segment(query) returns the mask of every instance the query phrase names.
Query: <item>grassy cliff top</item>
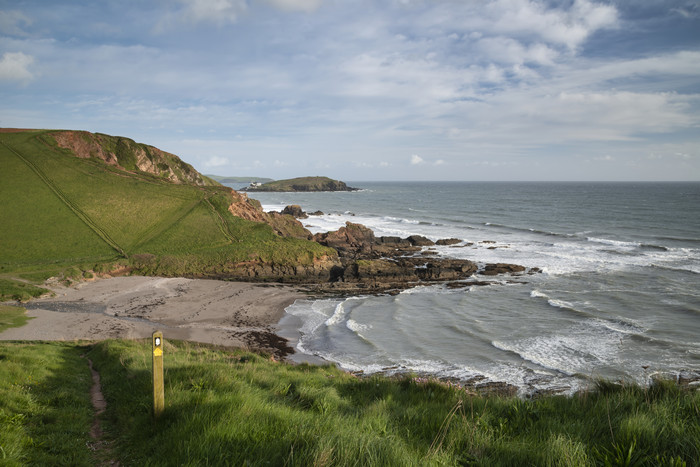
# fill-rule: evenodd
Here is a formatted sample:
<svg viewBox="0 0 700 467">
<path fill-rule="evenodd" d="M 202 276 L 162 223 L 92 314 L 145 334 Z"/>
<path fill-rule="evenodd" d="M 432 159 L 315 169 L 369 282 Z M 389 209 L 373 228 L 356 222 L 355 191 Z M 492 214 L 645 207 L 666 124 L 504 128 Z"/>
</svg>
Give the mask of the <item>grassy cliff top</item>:
<svg viewBox="0 0 700 467">
<path fill-rule="evenodd" d="M 231 207 L 244 205 L 248 211 L 255 209 L 244 196 L 205 177 L 175 156 L 125 138 L 82 132 L 37 130 L 18 132 L 0 132 L 0 202 L 3 207 L 0 228 L 0 278 L 21 277 L 39 282 L 51 276 L 69 274 L 77 277 L 83 272 L 138 267 L 141 274 L 227 277 L 241 264 L 259 263 L 294 266 L 313 262 L 335 252 L 308 240 L 280 237 L 270 225 L 237 217 Z"/>
<path fill-rule="evenodd" d="M 252 186 L 247 188 L 246 191 L 257 192 L 301 192 L 324 191 L 354 191 L 355 189 L 347 186 L 344 182 L 325 177 L 317 176 L 311 177 L 302 177 L 290 179 L 280 180 L 265 183 L 259 186 Z"/>
</svg>

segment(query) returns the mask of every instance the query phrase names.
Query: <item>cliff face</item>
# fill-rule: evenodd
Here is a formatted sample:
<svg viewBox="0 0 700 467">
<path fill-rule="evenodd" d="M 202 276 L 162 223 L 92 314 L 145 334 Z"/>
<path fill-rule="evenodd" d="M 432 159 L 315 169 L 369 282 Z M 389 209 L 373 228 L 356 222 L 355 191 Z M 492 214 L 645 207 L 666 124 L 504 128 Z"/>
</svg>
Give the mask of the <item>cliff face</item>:
<svg viewBox="0 0 700 467">
<path fill-rule="evenodd" d="M 233 201 L 228 209 L 232 215 L 248 220 L 265 223 L 271 226 L 277 234 L 283 237 L 291 237 L 303 239 L 312 239 L 312 234 L 296 219 L 292 216 L 275 212 L 267 213 L 263 211 L 257 200 L 253 200 L 248 198 L 247 194 L 237 192 L 231 189 Z"/>
<path fill-rule="evenodd" d="M 60 148 L 68 149 L 77 157 L 86 159 L 93 158 L 101 160 L 107 164 L 125 170 L 133 172 L 139 171 L 153 175 L 176 184 L 191 184 L 201 186 L 213 184 L 190 165 L 184 162 L 178 157 L 154 147 L 136 142 L 128 138 L 81 131 L 57 131 L 49 134 Z"/>
</svg>

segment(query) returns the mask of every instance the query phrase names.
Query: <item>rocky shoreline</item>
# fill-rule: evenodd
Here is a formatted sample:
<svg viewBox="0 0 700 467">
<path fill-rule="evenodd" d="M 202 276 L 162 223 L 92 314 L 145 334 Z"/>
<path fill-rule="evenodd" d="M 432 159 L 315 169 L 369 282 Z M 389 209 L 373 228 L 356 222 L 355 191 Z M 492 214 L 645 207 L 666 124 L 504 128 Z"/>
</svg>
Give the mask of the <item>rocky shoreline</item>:
<svg viewBox="0 0 700 467">
<path fill-rule="evenodd" d="M 470 260 L 441 257 L 433 246 L 465 247 L 462 240 L 453 238 L 433 241 L 423 236 L 413 235 L 406 238 L 387 236 L 376 237 L 372 230 L 361 224 L 349 222 L 337 231 L 319 233 L 309 237 L 322 245 L 335 249 L 338 253 L 338 259 L 329 269 L 305 285 L 313 291 L 339 295 L 387 293 L 392 294 L 420 285 L 430 283 L 444 283 L 451 288 L 462 288 L 477 285 L 490 285 L 495 282 L 482 279 L 494 276 L 519 276 L 540 273 L 540 268 L 527 268 L 520 265 L 505 263 L 491 263 L 480 265 Z M 286 206 L 282 213 L 301 219 L 308 217 L 299 205 Z M 306 282 L 302 273 L 299 282 Z"/>
</svg>

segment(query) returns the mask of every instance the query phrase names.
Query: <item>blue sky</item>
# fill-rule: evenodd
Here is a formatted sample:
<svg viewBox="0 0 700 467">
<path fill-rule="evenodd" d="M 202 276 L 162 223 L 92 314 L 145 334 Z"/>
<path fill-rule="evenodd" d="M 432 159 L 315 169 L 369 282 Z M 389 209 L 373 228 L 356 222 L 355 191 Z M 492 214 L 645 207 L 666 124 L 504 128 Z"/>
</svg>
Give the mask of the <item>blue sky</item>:
<svg viewBox="0 0 700 467">
<path fill-rule="evenodd" d="M 92 1 L 0 0 L 0 127 L 80 129 L 129 137 L 179 155 L 203 173 L 281 178 L 320 174 L 345 180 L 700 180 L 700 0 L 551 1 L 525 0 L 148 0 Z"/>
</svg>

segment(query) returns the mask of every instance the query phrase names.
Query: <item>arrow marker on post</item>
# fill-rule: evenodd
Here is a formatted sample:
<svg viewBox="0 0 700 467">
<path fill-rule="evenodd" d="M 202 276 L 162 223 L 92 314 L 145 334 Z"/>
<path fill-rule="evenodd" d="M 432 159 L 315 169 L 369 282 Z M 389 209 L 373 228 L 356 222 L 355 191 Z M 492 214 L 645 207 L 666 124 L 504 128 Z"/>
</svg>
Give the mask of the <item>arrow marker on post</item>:
<svg viewBox="0 0 700 467">
<path fill-rule="evenodd" d="M 163 368 L 163 336 L 161 331 L 155 331 L 152 336 L 152 340 L 153 356 L 152 360 L 153 380 L 153 409 L 154 417 L 157 418 L 161 415 L 164 409 L 164 391 Z"/>
</svg>

